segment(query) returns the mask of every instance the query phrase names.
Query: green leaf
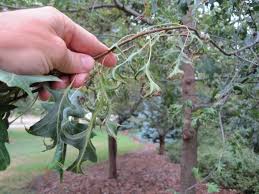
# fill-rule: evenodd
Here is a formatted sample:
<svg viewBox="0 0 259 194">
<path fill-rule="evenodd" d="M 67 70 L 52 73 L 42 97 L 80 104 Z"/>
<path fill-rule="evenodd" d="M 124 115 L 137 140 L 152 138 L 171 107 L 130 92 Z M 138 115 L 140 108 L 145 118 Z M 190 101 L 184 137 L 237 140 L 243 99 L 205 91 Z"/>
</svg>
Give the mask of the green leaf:
<svg viewBox="0 0 259 194">
<path fill-rule="evenodd" d="M 178 0 L 178 4 L 181 11 L 182 11 L 185 15 L 188 10 L 188 0 Z"/>
<path fill-rule="evenodd" d="M 57 145 L 53 160 L 51 164 L 50 163 L 49 168 L 55 170 L 59 173 L 60 177 L 61 182 L 63 180 L 64 168 L 64 164 L 66 156 L 66 151 L 67 145 L 62 142 L 59 142 Z"/>
<path fill-rule="evenodd" d="M 14 105 L 1 105 L 0 111 L 0 115 L 10 111 L 11 110 L 15 109 L 17 107 Z"/>
<path fill-rule="evenodd" d="M 32 96 L 32 93 L 30 88 L 31 84 L 36 83 L 46 82 L 51 81 L 60 81 L 60 79 L 54 76 L 48 75 L 50 76 L 41 76 L 23 75 L 19 75 L 12 73 L 6 72 L 2 70 L 0 70 L 0 81 L 4 82 L 5 83 L 10 87 L 16 87 L 20 88 L 25 91 L 28 95 Z"/>
<path fill-rule="evenodd" d="M 220 190 L 217 184 L 213 183 L 208 183 L 207 185 L 208 189 L 208 193 L 210 193 L 219 192 Z"/>
<path fill-rule="evenodd" d="M 56 142 L 57 140 L 57 131 L 60 126 L 61 122 L 63 118 L 63 112 L 65 108 L 70 106 L 70 102 L 68 97 L 64 92 L 66 91 L 62 90 L 52 90 L 48 88 L 47 87 L 48 90 L 52 95 L 54 99 L 54 103 L 43 104 L 43 108 L 47 111 L 47 113 L 44 117 L 44 118 L 39 121 L 32 126 L 31 125 L 30 129 L 26 131 L 31 134 L 36 136 L 40 136 L 46 138 L 50 138 Z"/>
<path fill-rule="evenodd" d="M 114 122 L 109 120 L 109 121 L 106 122 L 106 130 L 108 134 L 109 135 L 116 139 L 117 137 L 116 133 L 117 135 L 118 123 Z"/>
<path fill-rule="evenodd" d="M 79 154 L 77 158 L 67 169 L 69 171 L 75 172 L 78 173 L 83 173 L 82 168 L 81 170 L 81 165 L 83 162 L 88 160 L 92 162 L 97 162 L 97 159 L 96 150 L 94 146 L 90 140 L 88 144 L 87 145 L 85 150 L 83 153 L 83 149 L 85 142 L 84 140 L 81 140 L 86 138 L 82 138 L 76 142 L 69 143 L 79 150 Z M 82 158 L 81 160 L 79 159 Z M 66 142 L 68 142 L 67 140 Z"/>
<path fill-rule="evenodd" d="M 253 7 L 254 11 L 257 11 L 255 12 L 259 11 L 259 5 L 257 5 Z"/>
<path fill-rule="evenodd" d="M 8 121 L 8 116 L 5 116 L 5 114 L 0 114 L 1 118 L 0 116 L 0 171 L 5 170 L 10 164 L 10 157 L 5 145 L 5 143 L 8 143 L 9 141 L 8 134 L 7 130 L 9 126 Z M 10 106 L 9 109 L 10 109 L 14 108 Z M 7 111 L 9 111 L 8 109 Z"/>
<path fill-rule="evenodd" d="M 10 164 L 10 157 L 8 152 L 5 146 L 5 143 L 0 142 L 0 171 L 5 170 Z"/>
<path fill-rule="evenodd" d="M 197 179 L 196 180 L 200 181 L 202 178 L 201 176 L 198 168 L 193 168 L 192 171 L 193 176 Z"/>
<path fill-rule="evenodd" d="M 50 167 L 56 170 L 60 173 L 61 180 L 63 177 L 64 165 L 66 153 L 66 146 L 67 144 L 72 146 L 79 150 L 78 156 L 75 160 L 67 169 L 75 172 L 82 173 L 81 165 L 84 161 L 89 160 L 93 162 L 97 161 L 96 151 L 90 139 L 94 137 L 95 133 L 91 133 L 94 126 L 96 116 L 93 115 L 93 119 L 90 123 L 89 126 L 86 124 L 79 123 L 80 118 L 84 118 L 86 111 L 82 107 L 81 102 L 85 99 L 82 93 L 78 91 L 58 90 L 54 90 L 48 89 L 54 98 L 54 103 L 43 104 L 43 106 L 48 112 L 43 119 L 38 122 L 31 127 L 28 131 L 31 134 L 38 136 L 51 138 L 53 141 L 53 145 L 46 145 L 46 150 L 51 149 L 57 146 L 53 161 Z"/>
<path fill-rule="evenodd" d="M 185 106 L 191 108 L 192 108 L 193 104 L 191 100 L 187 100 L 186 102 L 185 100 Z"/>
<path fill-rule="evenodd" d="M 86 113 L 86 112 L 82 107 L 79 99 L 84 100 L 83 94 L 78 91 L 73 93 L 70 98 L 70 101 L 74 106 L 66 108 L 63 113 L 62 130 L 61 137 L 62 141 L 63 141 L 68 144 L 71 145 L 79 150 L 79 153 L 77 159 L 69 166 L 67 170 L 74 171 L 72 172 L 82 173 L 81 164 L 85 161 L 89 160 L 93 162 L 97 162 L 97 157 L 95 148 L 92 143 L 90 139 L 94 137 L 95 135 L 91 130 L 87 124 L 77 123 L 79 122 L 73 121 L 73 120 L 69 122 L 69 117 L 72 116 L 77 119 L 79 118 L 83 118 Z"/>
</svg>

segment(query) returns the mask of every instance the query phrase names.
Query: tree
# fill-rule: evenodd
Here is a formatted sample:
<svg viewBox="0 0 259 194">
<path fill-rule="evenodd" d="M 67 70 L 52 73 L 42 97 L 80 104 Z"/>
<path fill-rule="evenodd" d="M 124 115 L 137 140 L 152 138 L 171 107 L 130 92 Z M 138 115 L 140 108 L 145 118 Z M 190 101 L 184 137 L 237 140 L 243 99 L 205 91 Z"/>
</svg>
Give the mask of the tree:
<svg viewBox="0 0 259 194">
<path fill-rule="evenodd" d="M 173 129 L 173 122 L 170 117 L 168 109 L 168 107 L 166 106 L 163 98 L 159 96 L 160 97 L 154 97 L 146 102 L 149 109 L 149 113 L 151 113 L 146 117 L 148 118 L 150 122 L 150 126 L 156 128 L 159 135 L 158 140 L 159 138 L 159 149 L 158 153 L 161 155 L 163 155 L 165 151 L 165 137 L 168 132 Z"/>
<path fill-rule="evenodd" d="M 129 87 L 123 87 L 119 90 L 117 95 L 113 98 L 113 105 L 114 113 L 116 114 L 117 118 L 117 124 L 114 130 L 116 134 L 123 123 L 128 120 L 137 109 L 140 104 L 141 104 L 142 100 L 143 99 L 141 95 L 142 91 L 142 87 L 131 87 L 127 86 Z M 114 136 L 109 135 L 108 138 L 109 161 L 109 178 L 117 178 L 117 167 L 116 163 L 117 153 L 117 141 Z M 140 89 L 140 91 L 136 91 L 136 90 Z"/>
</svg>

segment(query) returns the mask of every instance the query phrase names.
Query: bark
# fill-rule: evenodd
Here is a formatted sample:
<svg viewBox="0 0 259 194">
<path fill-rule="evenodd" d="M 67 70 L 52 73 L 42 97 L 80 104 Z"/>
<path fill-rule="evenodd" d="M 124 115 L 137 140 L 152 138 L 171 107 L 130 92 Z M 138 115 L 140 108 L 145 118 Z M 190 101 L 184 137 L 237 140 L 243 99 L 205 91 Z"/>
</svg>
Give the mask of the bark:
<svg viewBox="0 0 259 194">
<path fill-rule="evenodd" d="M 196 192 L 194 185 L 196 184 L 196 180 L 192 172 L 193 168 L 197 166 L 197 130 L 193 129 L 191 124 L 192 122 L 192 107 L 185 106 L 184 110 L 183 127 L 183 142 L 181 158 L 181 194 L 195 194 Z M 196 98 L 195 97 L 195 73 L 194 69 L 193 64 L 189 63 L 183 63 L 182 68 L 184 75 L 182 81 L 182 97 L 185 102 L 190 101 L 192 102 L 192 106 L 194 106 Z M 189 8 L 189 11 L 183 19 L 183 24 L 190 27 L 194 27 L 192 21 L 191 11 Z M 185 52 L 190 59 L 192 57 L 192 53 L 186 48 Z"/>
<path fill-rule="evenodd" d="M 184 110 L 184 115 L 183 138 L 183 142 L 181 160 L 181 194 L 195 194 L 195 188 L 191 189 L 188 189 L 196 183 L 195 177 L 194 177 L 192 173 L 192 169 L 197 165 L 197 134 L 196 130 L 192 128 L 191 124 L 192 120 L 192 111 L 191 107 L 186 107 Z M 195 92 L 194 73 L 194 69 L 192 65 L 193 64 L 184 64 L 183 66 L 184 76 L 182 82 L 182 86 L 183 98 L 185 101 L 190 100 L 193 102 L 195 101 L 194 96 Z"/>
<path fill-rule="evenodd" d="M 108 136 L 108 140 L 109 156 L 109 178 L 111 178 L 116 179 L 117 177 L 117 160 L 116 162 L 117 154 L 117 142 L 115 138 L 111 136 Z"/>
<path fill-rule="evenodd" d="M 159 135 L 159 155 L 163 155 L 165 151 L 165 135 Z"/>
</svg>

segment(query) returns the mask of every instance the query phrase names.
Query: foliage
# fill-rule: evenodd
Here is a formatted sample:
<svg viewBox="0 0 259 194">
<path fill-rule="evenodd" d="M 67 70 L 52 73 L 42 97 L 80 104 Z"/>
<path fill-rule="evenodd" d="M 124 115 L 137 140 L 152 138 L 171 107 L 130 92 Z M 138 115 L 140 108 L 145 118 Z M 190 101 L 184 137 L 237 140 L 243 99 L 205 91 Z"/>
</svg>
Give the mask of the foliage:
<svg viewBox="0 0 259 194">
<path fill-rule="evenodd" d="M 25 76 L 17 75 L 0 70 L 0 91 L 1 99 L 2 99 L 0 103 L 1 110 L 0 111 L 0 154 L 0 170 L 5 170 L 10 164 L 10 157 L 8 152 L 4 144 L 9 142 L 8 137 L 8 133 L 9 123 L 8 118 L 10 114 L 10 111 L 14 109 L 16 107 L 11 103 L 14 101 L 18 98 L 22 96 L 27 94 L 32 96 L 32 93 L 30 89 L 30 85 L 32 84 L 49 81 L 57 81 L 58 79 L 52 76 Z"/>
<path fill-rule="evenodd" d="M 218 170 L 213 174 L 212 179 L 219 184 L 228 187 L 235 188 L 242 191 L 246 193 L 258 193 L 259 191 L 258 183 L 259 179 L 258 173 L 259 171 L 258 165 L 259 161 L 259 156 L 254 153 L 242 143 L 247 141 L 241 137 L 236 139 L 235 135 L 229 142 L 230 145 L 227 148 L 222 159 L 218 165 Z"/>
<path fill-rule="evenodd" d="M 95 135 L 92 132 L 94 125 L 93 123 L 96 118 L 93 116 L 92 120 L 89 124 L 89 129 L 86 124 L 82 124 L 75 121 L 75 117 L 77 119 L 84 118 L 86 111 L 82 108 L 81 103 L 84 99 L 83 95 L 78 91 L 70 91 L 71 95 L 68 95 L 69 91 L 57 91 L 48 89 L 52 95 L 54 99 L 54 103 L 45 104 L 45 108 L 47 112 L 46 116 L 27 130 L 30 134 L 40 136 L 46 138 L 50 138 L 53 140 L 53 144 L 49 145 L 46 145 L 46 150 L 50 150 L 56 146 L 56 150 L 52 167 L 60 172 L 62 177 L 63 170 L 63 166 L 65 161 L 67 145 L 71 145 L 79 150 L 79 154 L 77 158 L 73 163 L 68 169 L 69 170 L 82 173 L 81 166 L 82 162 L 89 160 L 96 163 L 97 159 L 95 149 L 90 139 Z M 68 118 L 73 116 L 74 120 L 71 120 Z"/>
<path fill-rule="evenodd" d="M 259 193 L 258 184 L 257 184 L 259 180 L 258 171 L 259 156 L 252 151 L 249 147 L 245 138 L 240 135 L 240 132 L 230 136 L 226 143 L 222 148 L 221 140 L 218 135 L 219 132 L 214 133 L 216 129 L 203 129 L 200 134 L 199 138 L 198 159 L 198 166 L 197 170 L 199 171 L 198 175 L 206 178 L 206 180 L 210 180 L 210 184 L 215 185 L 213 184 L 220 185 L 226 188 L 230 188 L 239 190 L 245 193 Z M 167 145 L 167 149 L 170 157 L 172 161 L 180 163 L 180 159 L 181 141 L 176 141 L 178 142 Z M 200 182 L 204 178 L 199 178 Z"/>
<path fill-rule="evenodd" d="M 218 185 L 217 185 L 214 183 L 208 183 L 207 185 L 208 189 L 208 193 L 210 193 L 219 192 L 219 188 Z"/>
</svg>

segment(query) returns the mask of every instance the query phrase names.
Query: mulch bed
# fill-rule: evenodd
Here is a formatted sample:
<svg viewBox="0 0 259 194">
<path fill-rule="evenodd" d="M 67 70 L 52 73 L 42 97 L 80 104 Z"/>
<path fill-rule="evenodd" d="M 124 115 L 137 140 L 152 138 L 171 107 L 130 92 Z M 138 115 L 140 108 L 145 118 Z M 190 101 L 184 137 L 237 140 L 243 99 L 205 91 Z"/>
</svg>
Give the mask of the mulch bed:
<svg viewBox="0 0 259 194">
<path fill-rule="evenodd" d="M 52 194 L 63 194 L 67 193 L 76 194 L 167 194 L 171 194 L 180 189 L 180 168 L 179 164 L 171 163 L 166 156 L 160 156 L 154 151 L 153 146 L 145 146 L 147 148 L 136 153 L 131 153 L 119 156 L 117 162 L 119 175 L 117 179 L 107 179 L 108 167 L 108 162 L 103 162 L 88 168 L 86 170 L 84 175 L 78 175 L 68 172 L 65 173 L 63 183 L 60 183 L 58 176 L 51 172 L 47 172 L 45 175 L 35 178 L 29 186 L 33 190 L 37 193 Z M 197 194 L 206 194 L 207 190 L 205 185 L 200 185 L 197 190 Z M 221 190 L 218 194 L 237 194 L 238 192 L 227 190 Z"/>
</svg>

